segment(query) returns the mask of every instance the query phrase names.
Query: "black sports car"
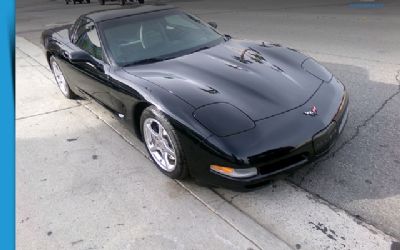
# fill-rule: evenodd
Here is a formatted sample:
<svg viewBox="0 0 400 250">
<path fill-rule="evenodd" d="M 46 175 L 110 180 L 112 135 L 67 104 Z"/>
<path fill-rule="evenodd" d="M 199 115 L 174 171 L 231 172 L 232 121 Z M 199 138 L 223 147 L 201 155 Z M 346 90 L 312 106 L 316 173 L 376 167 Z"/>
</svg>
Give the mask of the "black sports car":
<svg viewBox="0 0 400 250">
<path fill-rule="evenodd" d="M 173 178 L 181 179 L 190 175 L 203 184 L 221 186 L 242 190 L 258 187 L 274 177 L 311 161 L 327 152 L 343 129 L 347 116 L 348 96 L 342 83 L 313 59 L 294 50 L 277 44 L 233 39 L 216 31 L 216 23 L 205 23 L 197 18 L 171 6 L 155 6 L 145 5 L 137 8 L 107 10 L 89 13 L 78 18 L 74 24 L 50 29 L 43 32 L 42 39 L 48 61 L 60 89 L 67 98 L 86 97 L 99 102 L 123 120 L 144 142 L 157 167 L 165 174 Z"/>
</svg>

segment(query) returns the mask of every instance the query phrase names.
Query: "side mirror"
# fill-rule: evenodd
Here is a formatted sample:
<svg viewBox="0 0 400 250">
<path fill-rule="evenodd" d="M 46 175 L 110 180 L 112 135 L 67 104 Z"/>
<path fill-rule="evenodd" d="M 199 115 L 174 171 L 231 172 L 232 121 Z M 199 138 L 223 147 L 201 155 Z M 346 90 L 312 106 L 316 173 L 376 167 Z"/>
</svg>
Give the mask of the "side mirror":
<svg viewBox="0 0 400 250">
<path fill-rule="evenodd" d="M 68 57 L 70 62 L 73 63 L 85 63 L 90 66 L 94 68 L 103 72 L 104 70 L 103 65 L 102 65 L 95 60 L 91 55 L 86 52 L 82 50 L 78 51 L 74 51 L 70 53 Z"/>
<path fill-rule="evenodd" d="M 68 57 L 70 62 L 73 63 L 91 62 L 93 61 L 93 59 L 87 52 L 83 51 L 74 51 L 70 53 L 69 53 Z"/>
<path fill-rule="evenodd" d="M 232 36 L 228 34 L 224 34 L 225 38 L 228 40 L 232 39 Z"/>
<path fill-rule="evenodd" d="M 209 25 L 215 29 L 217 29 L 218 26 L 216 22 L 208 22 Z"/>
</svg>

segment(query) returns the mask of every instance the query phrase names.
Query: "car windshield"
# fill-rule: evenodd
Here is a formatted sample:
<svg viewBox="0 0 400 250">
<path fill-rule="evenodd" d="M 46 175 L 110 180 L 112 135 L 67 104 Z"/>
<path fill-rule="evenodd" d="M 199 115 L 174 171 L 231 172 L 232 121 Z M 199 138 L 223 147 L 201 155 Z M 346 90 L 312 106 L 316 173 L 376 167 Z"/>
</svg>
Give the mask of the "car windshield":
<svg viewBox="0 0 400 250">
<path fill-rule="evenodd" d="M 196 18 L 188 14 L 178 10 L 169 10 L 117 18 L 99 23 L 104 42 L 109 52 L 116 63 L 120 66 L 125 66 L 156 62 L 180 56 L 191 53 L 214 46 L 224 41 L 224 37 L 208 25 Z"/>
</svg>

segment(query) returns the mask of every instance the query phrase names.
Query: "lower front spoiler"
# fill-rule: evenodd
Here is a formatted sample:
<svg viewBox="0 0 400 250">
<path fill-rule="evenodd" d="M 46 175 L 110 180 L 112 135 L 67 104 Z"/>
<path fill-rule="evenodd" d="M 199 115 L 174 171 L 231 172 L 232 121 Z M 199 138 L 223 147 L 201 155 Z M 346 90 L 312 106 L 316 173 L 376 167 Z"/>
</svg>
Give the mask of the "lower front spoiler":
<svg viewBox="0 0 400 250">
<path fill-rule="evenodd" d="M 328 153 L 330 151 L 326 149 L 326 151 L 312 158 L 307 158 L 285 168 L 280 169 L 276 171 L 264 174 L 259 174 L 256 176 L 249 178 L 245 178 L 241 179 L 228 177 L 218 173 L 212 172 L 205 174 L 198 178 L 195 178 L 196 182 L 201 185 L 208 186 L 221 187 L 233 190 L 242 192 L 251 191 L 262 187 L 270 183 L 271 181 L 284 178 L 302 167 L 307 164 L 311 163 L 322 156 Z"/>
</svg>

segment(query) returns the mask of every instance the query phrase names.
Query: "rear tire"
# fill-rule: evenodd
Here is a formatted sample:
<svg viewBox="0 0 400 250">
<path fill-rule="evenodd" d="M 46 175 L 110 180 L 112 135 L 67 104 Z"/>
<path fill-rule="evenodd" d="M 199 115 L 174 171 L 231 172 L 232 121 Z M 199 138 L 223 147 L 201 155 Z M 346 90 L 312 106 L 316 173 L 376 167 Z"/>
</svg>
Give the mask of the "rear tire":
<svg viewBox="0 0 400 250">
<path fill-rule="evenodd" d="M 154 106 L 150 106 L 144 110 L 141 116 L 140 125 L 141 133 L 147 150 L 152 160 L 160 171 L 171 178 L 176 179 L 184 179 L 188 177 L 189 173 L 180 141 L 174 128 L 163 113 Z"/>
<path fill-rule="evenodd" d="M 139 4 L 144 4 L 144 0 L 138 0 Z"/>
<path fill-rule="evenodd" d="M 104 5 L 105 4 L 105 0 L 98 0 L 98 1 L 100 5 Z"/>
<path fill-rule="evenodd" d="M 61 92 L 66 98 L 71 99 L 76 99 L 77 97 L 77 95 L 71 90 L 66 78 L 65 78 L 63 73 L 57 61 L 54 56 L 51 56 L 49 60 L 50 66 L 51 69 L 55 78 L 57 84 Z"/>
<path fill-rule="evenodd" d="M 120 5 L 123 6 L 126 4 L 126 0 L 120 0 Z"/>
<path fill-rule="evenodd" d="M 90 4 L 90 0 L 86 0 L 86 3 L 89 4 Z"/>
</svg>

